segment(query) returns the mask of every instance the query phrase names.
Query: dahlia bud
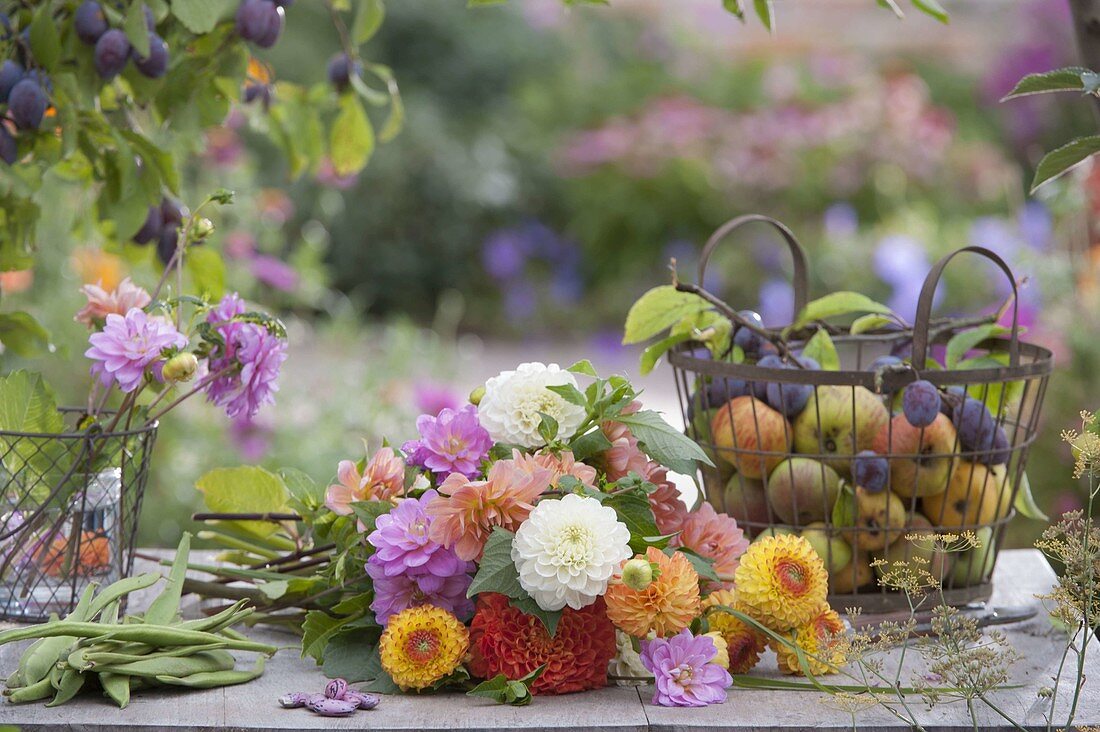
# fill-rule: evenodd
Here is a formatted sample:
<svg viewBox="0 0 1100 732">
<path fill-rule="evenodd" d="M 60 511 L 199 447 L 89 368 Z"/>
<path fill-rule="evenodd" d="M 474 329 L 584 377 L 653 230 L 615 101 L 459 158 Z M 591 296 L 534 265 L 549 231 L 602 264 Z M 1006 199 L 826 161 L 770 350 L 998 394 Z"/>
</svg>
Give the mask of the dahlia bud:
<svg viewBox="0 0 1100 732">
<path fill-rule="evenodd" d="M 641 591 L 648 587 L 654 578 L 654 569 L 650 561 L 640 557 L 636 557 L 626 562 L 622 570 L 622 582 L 627 586 L 637 591 Z"/>
<path fill-rule="evenodd" d="M 483 385 L 474 389 L 469 396 L 469 402 L 475 406 L 479 405 L 485 394 L 486 390 Z"/>
<path fill-rule="evenodd" d="M 165 380 L 171 382 L 188 382 L 194 375 L 198 367 L 198 358 L 192 353 L 188 352 L 184 352 L 170 358 L 165 364 L 162 370 L 162 374 Z"/>
<path fill-rule="evenodd" d="M 215 228 L 214 224 L 207 218 L 199 218 L 193 225 L 192 232 L 194 241 L 202 241 L 209 237 L 213 232 Z"/>
</svg>

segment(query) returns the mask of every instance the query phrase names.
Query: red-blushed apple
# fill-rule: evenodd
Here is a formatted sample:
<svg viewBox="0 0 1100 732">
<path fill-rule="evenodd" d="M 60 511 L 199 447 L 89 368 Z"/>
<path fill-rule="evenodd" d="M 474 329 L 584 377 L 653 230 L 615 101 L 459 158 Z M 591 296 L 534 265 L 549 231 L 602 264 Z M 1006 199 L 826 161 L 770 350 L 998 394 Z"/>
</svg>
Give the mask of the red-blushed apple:
<svg viewBox="0 0 1100 732">
<path fill-rule="evenodd" d="M 760 400 L 747 395 L 737 397 L 717 409 L 711 421 L 711 435 L 718 456 L 735 467 L 738 472 L 747 478 L 760 479 L 786 457 L 791 447 L 791 426 L 783 416 Z"/>
<path fill-rule="evenodd" d="M 958 529 L 973 529 L 980 525 L 987 525 L 1007 515 L 1011 507 L 1012 492 L 1006 465 L 987 466 L 969 461 L 958 461 L 947 490 L 939 494 L 925 497 L 922 501 L 922 510 L 934 525 L 945 528 Z"/>
<path fill-rule="evenodd" d="M 860 451 L 870 449 L 875 436 L 889 420 L 889 413 L 880 398 L 864 387 L 853 387 L 829 385 L 817 387 L 803 410 L 793 421 L 795 451 L 821 460 L 845 476 L 849 475 L 851 458 Z"/>
<path fill-rule="evenodd" d="M 938 414 L 932 423 L 924 428 L 913 427 L 903 415 L 896 415 L 876 436 L 871 448 L 881 454 L 890 455 L 890 488 L 900 496 L 905 498 L 929 496 L 944 492 L 948 487 L 955 463 L 956 441 L 956 428 L 944 414 Z"/>
<path fill-rule="evenodd" d="M 840 478 L 835 470 L 821 462 L 807 457 L 795 456 L 781 462 L 769 474 L 766 485 L 767 497 L 773 511 L 783 522 L 797 526 L 804 526 L 817 521 L 823 521 L 831 512 L 839 491 Z"/>
<path fill-rule="evenodd" d="M 858 551 L 853 553 L 852 559 L 847 565 L 836 571 L 829 574 L 829 592 L 836 594 L 849 594 L 862 587 L 871 583 L 875 576 L 867 554 Z"/>
</svg>

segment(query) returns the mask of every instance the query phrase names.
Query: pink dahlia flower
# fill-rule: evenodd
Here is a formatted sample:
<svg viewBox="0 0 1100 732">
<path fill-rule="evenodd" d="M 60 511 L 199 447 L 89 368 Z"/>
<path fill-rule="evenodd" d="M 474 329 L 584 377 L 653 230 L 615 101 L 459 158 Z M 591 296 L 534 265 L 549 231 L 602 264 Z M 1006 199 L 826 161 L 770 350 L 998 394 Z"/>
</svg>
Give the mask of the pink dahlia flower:
<svg viewBox="0 0 1100 732">
<path fill-rule="evenodd" d="M 328 486 L 325 503 L 332 512 L 343 515 L 351 515 L 353 511 L 350 504 L 354 502 L 374 500 L 389 500 L 397 496 L 403 491 L 405 463 L 390 447 L 383 447 L 374 454 L 361 473 L 355 462 L 348 460 L 340 461 L 338 468 L 338 483 Z"/>
<path fill-rule="evenodd" d="M 378 568 L 384 576 L 391 577 L 403 574 L 429 574 L 442 577 L 465 573 L 473 568 L 472 564 L 457 557 L 454 552 L 429 538 L 429 529 L 433 519 L 426 512 L 425 507 L 439 495 L 435 490 L 427 490 L 420 499 L 409 498 L 402 500 L 389 513 L 378 517 L 376 521 L 376 529 L 368 535 L 367 540 L 376 550 L 369 560 L 369 564 Z"/>
<path fill-rule="evenodd" d="M 548 487 L 556 486 L 561 478 L 568 475 L 574 477 L 584 485 L 595 488 L 597 480 L 597 473 L 596 469 L 580 461 L 576 461 L 573 453 L 567 450 L 557 454 L 547 451 L 541 451 L 534 455 L 526 455 L 517 450 L 513 450 L 513 460 L 519 468 L 528 473 L 532 473 L 540 469 L 550 470 Z"/>
<path fill-rule="evenodd" d="M 721 576 L 732 576 L 739 565 L 739 558 L 748 548 L 750 543 L 737 523 L 735 519 L 724 513 L 717 513 L 710 504 L 704 502 L 698 510 L 686 513 L 679 525 L 680 534 L 672 540 L 672 545 L 685 547 L 702 556 L 714 560 L 713 568 Z M 722 583 L 725 588 L 731 587 L 732 583 Z"/>
<path fill-rule="evenodd" d="M 81 290 L 87 299 L 87 304 L 74 316 L 76 321 L 92 327 L 104 321 L 109 314 L 124 315 L 133 308 L 143 309 L 151 301 L 151 297 L 147 291 L 133 283 L 129 278 L 125 278 L 109 293 L 100 284 L 83 286 Z"/>
<path fill-rule="evenodd" d="M 164 349 L 185 347 L 188 341 L 172 324 L 161 318 L 148 316 L 142 309 L 136 307 L 130 309 L 124 316 L 112 312 L 106 316 L 104 329 L 89 336 L 90 348 L 83 354 L 94 361 L 90 370 L 106 387 L 116 382 L 122 391 L 131 392 L 137 389 L 145 378 L 146 369 L 161 359 Z"/>
<path fill-rule="evenodd" d="M 402 449 L 408 457 L 409 464 L 426 468 L 439 474 L 461 473 L 469 478 L 479 474 L 481 463 L 488 455 L 493 443 L 488 431 L 479 423 L 476 406 L 468 405 L 459 410 L 443 409 L 435 416 L 424 414 L 417 418 L 417 428 L 421 439 L 405 443 Z"/>
<path fill-rule="evenodd" d="M 696 707 L 725 702 L 728 688 L 732 683 L 732 678 L 727 670 L 713 662 L 718 651 L 713 639 L 707 636 L 693 636 L 689 629 L 684 629 L 678 634 L 667 639 L 659 638 L 643 642 L 640 657 L 645 668 L 655 675 L 655 686 L 653 704 L 663 706 Z"/>
</svg>

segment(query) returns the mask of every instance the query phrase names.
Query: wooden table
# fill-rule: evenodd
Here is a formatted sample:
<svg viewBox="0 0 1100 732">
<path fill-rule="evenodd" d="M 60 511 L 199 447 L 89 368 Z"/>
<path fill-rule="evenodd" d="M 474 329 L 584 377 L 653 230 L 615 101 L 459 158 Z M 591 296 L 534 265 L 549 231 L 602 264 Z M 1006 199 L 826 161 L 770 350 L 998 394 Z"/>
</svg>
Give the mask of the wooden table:
<svg viewBox="0 0 1100 732">
<path fill-rule="evenodd" d="M 0 705 L 0 725 L 15 725 L 24 730 L 213 730 L 360 729 L 383 730 L 601 730 L 687 732 L 694 730 L 753 731 L 761 730 L 852 729 L 850 714 L 830 707 L 827 694 L 731 689 L 727 703 L 700 709 L 669 709 L 650 704 L 651 688 L 613 688 L 561 697 L 536 697 L 530 706 L 514 708 L 456 694 L 384 697 L 378 709 L 344 718 L 322 718 L 302 709 L 282 710 L 275 701 L 283 693 L 295 690 L 320 691 L 325 681 L 318 668 L 292 650 L 277 653 L 260 679 L 245 685 L 205 691 L 136 691 L 129 707 L 123 711 L 92 693 L 53 710 L 41 705 Z M 1046 707 L 1037 690 L 1051 684 L 1064 638 L 1053 629 L 1044 612 L 1030 620 L 1003 628 L 1022 658 L 1013 669 L 1013 683 L 1021 686 L 995 693 L 996 701 L 1016 720 L 1036 729 L 1042 725 Z M 1056 576 L 1037 550 L 1003 551 L 995 570 L 993 606 L 1036 604 L 1035 594 L 1048 591 Z M 941 704 L 929 712 L 916 697 L 910 705 L 927 731 L 972 729 L 964 703 Z M 1087 673 L 1095 689 L 1085 690 L 1075 724 L 1100 724 L 1100 654 L 1090 653 Z M 898 730 L 906 726 L 880 707 L 859 712 L 856 721 L 860 730 Z M 0 675 L 13 669 L 25 643 L 0 648 Z M 982 729 L 1012 729 L 999 716 L 981 706 L 977 715 Z M 292 636 L 258 630 L 252 634 L 268 642 L 290 646 L 295 640 Z M 776 675 L 774 658 L 770 652 L 753 674 Z M 920 663 L 912 663 L 912 672 L 920 673 Z"/>
</svg>

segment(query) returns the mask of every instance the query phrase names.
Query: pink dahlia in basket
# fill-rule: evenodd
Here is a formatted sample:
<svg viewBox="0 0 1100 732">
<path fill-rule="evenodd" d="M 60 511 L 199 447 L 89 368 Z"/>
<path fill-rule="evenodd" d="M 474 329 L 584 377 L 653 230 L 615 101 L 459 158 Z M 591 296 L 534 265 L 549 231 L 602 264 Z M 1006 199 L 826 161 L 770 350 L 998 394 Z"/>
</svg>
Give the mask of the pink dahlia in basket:
<svg viewBox="0 0 1100 732">
<path fill-rule="evenodd" d="M 76 321 L 91 327 L 104 321 L 109 314 L 124 315 L 133 308 L 144 308 L 151 300 L 149 293 L 140 286 L 133 284 L 128 277 L 121 281 L 113 291 L 107 291 L 99 284 L 87 284 L 80 289 L 87 298 L 87 304 L 74 316 Z"/>
<path fill-rule="evenodd" d="M 660 638 L 642 642 L 641 658 L 643 665 L 655 676 L 655 688 L 653 704 L 663 706 L 695 707 L 725 702 L 727 695 L 726 690 L 732 683 L 732 678 L 727 670 L 714 661 L 718 651 L 713 639 L 707 636 L 694 636 L 686 629 L 668 639 Z"/>
<path fill-rule="evenodd" d="M 616 651 L 616 641 L 614 628 L 607 616 L 602 598 L 578 611 L 568 607 L 563 610 L 555 635 L 551 637 L 540 619 L 516 609 L 504 595 L 484 592 L 478 596 L 477 610 L 470 628 L 470 660 L 468 667 L 475 676 L 488 679 L 502 673 L 509 679 L 519 679 L 545 664 L 545 671 L 531 686 L 532 694 L 562 694 L 606 687 L 608 666 Z"/>
<path fill-rule="evenodd" d="M 391 447 L 383 447 L 376 452 L 360 472 L 355 462 L 348 460 L 340 461 L 337 473 L 338 483 L 329 486 L 326 492 L 325 505 L 333 512 L 343 515 L 349 515 L 353 513 L 350 503 L 373 500 L 388 500 L 397 496 L 403 491 L 405 463 Z"/>
<path fill-rule="evenodd" d="M 499 460 L 491 466 L 485 480 L 471 480 L 460 473 L 451 473 L 439 488 L 439 495 L 427 505 L 427 513 L 433 517 L 429 537 L 451 549 L 463 560 L 475 560 L 479 558 L 493 528 L 497 525 L 513 532 L 528 517 L 538 496 L 549 487 L 550 471 L 544 468 L 528 473 L 511 460 Z"/>
<path fill-rule="evenodd" d="M 103 330 L 92 334 L 89 338 L 90 348 L 83 354 L 93 361 L 90 372 L 106 386 L 116 383 L 123 392 L 131 392 L 137 389 L 144 381 L 147 368 L 161 360 L 165 349 L 186 347 L 188 340 L 171 323 L 164 319 L 147 315 L 142 309 L 134 307 L 130 309 L 125 316 L 113 313 L 107 315 Z"/>
<path fill-rule="evenodd" d="M 488 455 L 493 443 L 488 431 L 478 421 L 477 408 L 471 404 L 457 410 L 444 408 L 435 416 L 427 414 L 419 416 L 416 423 L 420 439 L 404 443 L 402 448 L 410 465 L 426 468 L 438 474 L 460 473 L 468 477 L 476 476 L 479 472 L 481 463 Z"/>
</svg>

